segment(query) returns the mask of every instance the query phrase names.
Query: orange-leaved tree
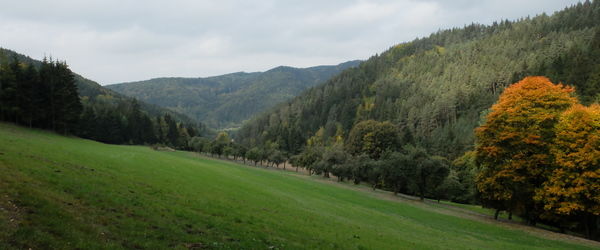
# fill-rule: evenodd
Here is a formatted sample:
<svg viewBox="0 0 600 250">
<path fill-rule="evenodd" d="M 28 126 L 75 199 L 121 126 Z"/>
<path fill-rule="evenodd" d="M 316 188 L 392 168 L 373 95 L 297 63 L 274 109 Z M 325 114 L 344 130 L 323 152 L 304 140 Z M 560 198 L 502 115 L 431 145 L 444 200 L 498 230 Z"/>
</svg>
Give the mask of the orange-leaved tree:
<svg viewBox="0 0 600 250">
<path fill-rule="evenodd" d="M 564 112 L 555 128 L 556 137 L 550 151 L 554 156 L 556 167 L 543 186 L 536 194 L 535 199 L 544 203 L 544 208 L 551 213 L 561 216 L 568 216 L 580 219 L 588 237 L 592 238 L 596 235 L 598 215 L 600 217 L 600 106 L 596 104 L 589 107 L 576 105 Z"/>
<path fill-rule="evenodd" d="M 578 102 L 572 95 L 574 88 L 560 84 L 553 84 L 547 77 L 527 77 L 505 89 L 487 116 L 484 124 L 476 129 L 476 160 L 482 169 L 476 178 L 477 186 L 484 204 L 500 210 L 508 210 L 522 216 L 529 222 L 533 224 L 543 210 L 542 206 L 533 199 L 535 192 L 545 181 L 552 169 L 553 160 L 549 151 L 555 137 L 554 128 L 562 112 Z"/>
</svg>

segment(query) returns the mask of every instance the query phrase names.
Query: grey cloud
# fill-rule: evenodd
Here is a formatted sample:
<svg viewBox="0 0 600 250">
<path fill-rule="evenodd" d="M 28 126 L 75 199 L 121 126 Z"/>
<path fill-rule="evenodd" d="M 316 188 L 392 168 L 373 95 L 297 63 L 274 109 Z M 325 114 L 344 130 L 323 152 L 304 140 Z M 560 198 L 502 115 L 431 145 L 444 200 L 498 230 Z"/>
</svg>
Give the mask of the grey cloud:
<svg viewBox="0 0 600 250">
<path fill-rule="evenodd" d="M 99 1 L 55 0 L 51 1 L 32 0 L 28 1 L 13 1 L 2 4 L 11 8 L 0 8 L 0 45 L 37 58 L 49 54 L 67 61 L 73 70 L 103 84 L 165 76 L 206 76 L 239 71 L 258 71 L 281 65 L 305 67 L 322 64 L 333 64 L 348 60 L 365 59 L 398 43 L 425 36 L 442 28 L 461 26 L 472 22 L 487 23 L 502 19 L 513 19 L 528 15 L 533 16 L 542 12 L 551 13 L 577 2 L 576 0 L 533 0 L 529 1 L 505 0 L 476 1 L 472 0 L 432 0 L 428 1 L 408 0 L 338 0 L 328 1 L 300 0 L 278 1 L 274 0 L 248 1 L 235 0 L 205 1 L 184 0 L 162 1 L 107 0 Z"/>
</svg>

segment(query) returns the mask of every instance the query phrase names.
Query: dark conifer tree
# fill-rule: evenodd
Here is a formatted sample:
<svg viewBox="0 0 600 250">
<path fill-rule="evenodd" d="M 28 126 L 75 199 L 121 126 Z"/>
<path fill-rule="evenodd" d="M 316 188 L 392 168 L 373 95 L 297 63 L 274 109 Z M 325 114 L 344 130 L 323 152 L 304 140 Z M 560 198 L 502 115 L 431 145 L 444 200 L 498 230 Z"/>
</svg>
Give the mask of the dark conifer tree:
<svg viewBox="0 0 600 250">
<path fill-rule="evenodd" d="M 37 106 L 35 102 L 36 94 L 36 89 L 39 84 L 39 80 L 37 71 L 33 65 L 29 64 L 23 72 L 22 78 L 17 88 L 19 94 L 18 98 L 19 104 L 19 108 L 21 111 L 21 115 L 20 119 L 21 123 L 32 128 Z"/>
</svg>

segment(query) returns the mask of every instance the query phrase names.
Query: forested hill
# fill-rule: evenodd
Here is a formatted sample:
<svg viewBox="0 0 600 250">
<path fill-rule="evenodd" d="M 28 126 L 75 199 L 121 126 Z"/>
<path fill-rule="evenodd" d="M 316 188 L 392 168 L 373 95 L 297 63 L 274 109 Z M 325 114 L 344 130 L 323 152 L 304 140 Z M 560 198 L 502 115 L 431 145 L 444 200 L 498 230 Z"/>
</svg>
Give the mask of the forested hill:
<svg viewBox="0 0 600 250">
<path fill-rule="evenodd" d="M 132 98 L 125 96 L 114 91 L 103 87 L 94 81 L 85 78 L 78 74 L 74 73 L 76 83 L 79 95 L 81 96 L 84 104 L 89 103 L 104 103 L 116 106 L 131 102 Z M 178 121 L 186 123 L 194 123 L 198 122 L 189 117 L 173 111 L 151 104 L 144 102 L 139 102 L 141 109 L 152 116 L 159 116 L 164 114 L 168 114 Z M 41 65 L 40 61 L 31 58 L 8 49 L 0 48 L 0 63 L 6 63 L 12 61 L 15 56 L 20 62 L 30 63 L 38 67 Z"/>
<path fill-rule="evenodd" d="M 346 138 L 350 129 L 358 122 L 371 119 L 383 121 L 388 120 L 401 127 L 405 141 L 421 145 L 436 154 L 453 158 L 472 148 L 474 139 L 473 130 L 479 123 L 483 114 L 495 101 L 504 88 L 528 75 L 545 75 L 555 82 L 561 82 L 575 86 L 579 97 L 585 104 L 599 100 L 600 83 L 600 1 L 581 3 L 550 15 L 542 14 L 533 18 L 526 18 L 515 21 L 501 21 L 488 25 L 472 24 L 464 27 L 436 32 L 427 37 L 396 45 L 379 55 L 374 56 L 359 66 L 345 71 L 323 84 L 306 91 L 301 95 L 246 123 L 237 133 L 238 142 L 248 145 L 264 145 L 268 142 L 277 142 L 280 148 L 291 153 L 298 153 L 309 138 L 322 128 L 320 136 L 329 137 L 340 135 Z"/>
<path fill-rule="evenodd" d="M 241 122 L 280 103 L 291 99 L 310 87 L 326 81 L 343 70 L 359 65 L 360 61 L 351 61 L 334 66 L 321 66 L 306 68 L 278 67 L 265 72 L 245 73 L 237 73 L 205 78 L 160 78 L 143 81 L 110 85 L 106 87 L 126 95 L 182 113 L 201 121 L 214 128 L 224 128 L 239 127 Z"/>
</svg>

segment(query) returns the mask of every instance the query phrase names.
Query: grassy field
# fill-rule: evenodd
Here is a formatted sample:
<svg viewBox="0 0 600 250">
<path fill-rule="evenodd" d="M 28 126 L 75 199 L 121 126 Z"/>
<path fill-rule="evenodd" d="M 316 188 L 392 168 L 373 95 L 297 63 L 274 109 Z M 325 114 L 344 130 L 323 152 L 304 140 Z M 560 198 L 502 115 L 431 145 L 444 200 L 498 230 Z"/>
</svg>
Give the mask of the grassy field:
<svg viewBox="0 0 600 250">
<path fill-rule="evenodd" d="M 42 131 L 25 129 L 0 123 L 0 249 L 23 248 L 43 249 L 54 248 L 110 249 L 127 248 L 214 248 L 249 249 L 587 249 L 592 247 L 569 242 L 543 239 L 519 230 L 512 230 L 496 225 L 433 212 L 414 205 L 382 199 L 332 183 L 319 182 L 293 173 L 260 169 L 222 161 L 201 158 L 193 153 L 152 151 L 149 147 L 108 145 L 86 140 L 63 137 Z"/>
</svg>

